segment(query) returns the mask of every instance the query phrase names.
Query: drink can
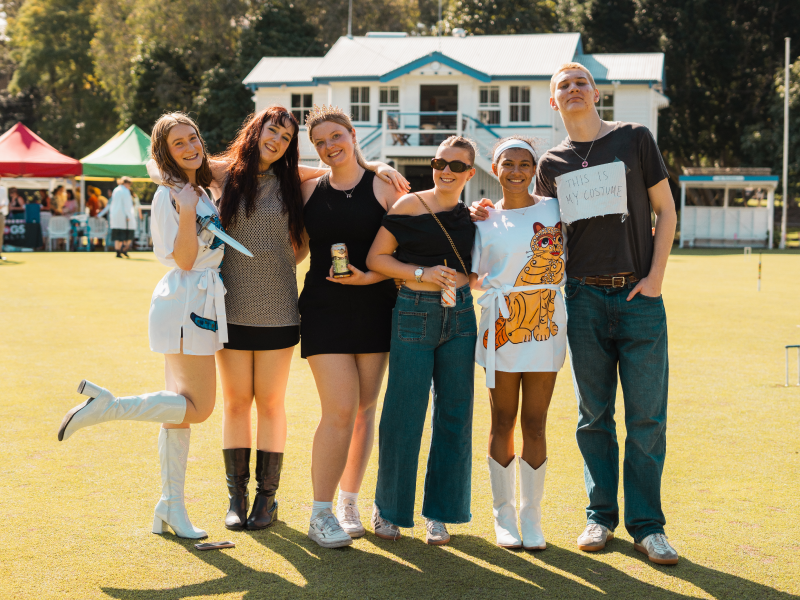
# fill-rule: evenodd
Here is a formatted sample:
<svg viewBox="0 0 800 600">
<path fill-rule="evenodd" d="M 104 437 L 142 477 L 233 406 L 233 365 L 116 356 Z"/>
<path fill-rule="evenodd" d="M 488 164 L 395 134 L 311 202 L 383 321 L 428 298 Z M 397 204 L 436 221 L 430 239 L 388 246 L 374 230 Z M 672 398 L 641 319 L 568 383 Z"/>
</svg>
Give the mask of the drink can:
<svg viewBox="0 0 800 600">
<path fill-rule="evenodd" d="M 349 260 L 348 252 L 345 243 L 338 243 L 331 246 L 331 252 L 333 268 L 333 274 L 334 278 L 341 278 L 348 277 L 352 275 L 351 271 L 347 267 Z"/>
<path fill-rule="evenodd" d="M 451 308 L 456 306 L 456 289 L 455 285 L 450 285 L 445 288 L 441 288 L 441 306 Z M 445 266 L 447 266 L 447 262 L 445 259 Z"/>
</svg>

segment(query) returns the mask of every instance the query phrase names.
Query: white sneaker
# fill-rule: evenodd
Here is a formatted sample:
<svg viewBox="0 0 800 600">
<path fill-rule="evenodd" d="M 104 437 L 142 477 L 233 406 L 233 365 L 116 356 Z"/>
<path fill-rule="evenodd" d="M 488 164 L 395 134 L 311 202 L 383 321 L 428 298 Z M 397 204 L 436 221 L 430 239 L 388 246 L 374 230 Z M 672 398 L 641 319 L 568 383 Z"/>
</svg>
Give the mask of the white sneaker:
<svg viewBox="0 0 800 600">
<path fill-rule="evenodd" d="M 641 543 L 635 543 L 634 547 L 636 550 L 646 554 L 651 562 L 663 565 L 673 565 L 678 563 L 678 554 L 671 546 L 663 533 L 654 533 L 644 538 Z"/>
<path fill-rule="evenodd" d="M 308 532 L 308 537 L 324 548 L 337 548 L 347 546 L 352 544 L 352 539 L 341 527 L 336 517 L 331 510 L 326 508 L 311 519 Z"/>
<path fill-rule="evenodd" d="M 450 535 L 448 532 L 444 523 L 426 518 L 426 543 L 430 545 L 442 545 L 447 544 L 450 540 Z"/>
<path fill-rule="evenodd" d="M 341 528 L 352 538 L 359 538 L 365 535 L 366 531 L 360 519 L 360 514 L 356 503 L 349 500 L 342 500 L 337 505 L 337 517 Z"/>
<path fill-rule="evenodd" d="M 592 552 L 601 550 L 605 548 L 607 542 L 614 538 L 614 532 L 604 526 L 592 522 L 588 522 L 584 531 L 577 540 L 578 548 L 583 551 Z"/>
</svg>

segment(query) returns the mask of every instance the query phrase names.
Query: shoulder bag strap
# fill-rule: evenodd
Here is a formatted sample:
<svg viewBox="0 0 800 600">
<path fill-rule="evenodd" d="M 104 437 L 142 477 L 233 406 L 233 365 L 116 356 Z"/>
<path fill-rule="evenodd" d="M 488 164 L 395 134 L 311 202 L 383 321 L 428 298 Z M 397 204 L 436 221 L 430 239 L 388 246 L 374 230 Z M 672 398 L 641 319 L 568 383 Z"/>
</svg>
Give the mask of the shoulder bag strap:
<svg viewBox="0 0 800 600">
<path fill-rule="evenodd" d="M 451 237 L 437 216 L 433 213 L 429 207 L 421 197 L 415 191 L 414 193 L 423 205 L 439 225 L 449 241 L 454 252 L 461 264 L 465 274 L 469 279 L 469 275 L 467 271 L 464 263 Z"/>
</svg>

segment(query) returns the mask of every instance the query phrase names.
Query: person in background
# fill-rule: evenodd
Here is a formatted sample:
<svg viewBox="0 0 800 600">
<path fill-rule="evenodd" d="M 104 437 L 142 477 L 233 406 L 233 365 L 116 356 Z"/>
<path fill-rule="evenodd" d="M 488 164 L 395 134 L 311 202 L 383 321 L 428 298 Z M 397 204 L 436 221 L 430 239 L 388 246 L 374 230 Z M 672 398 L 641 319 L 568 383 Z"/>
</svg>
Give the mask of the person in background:
<svg viewBox="0 0 800 600">
<path fill-rule="evenodd" d="M 19 192 L 17 188 L 12 187 L 8 189 L 9 195 L 9 208 L 10 218 L 15 219 L 24 219 L 25 205 L 25 201 L 23 197 Z"/>
<path fill-rule="evenodd" d="M 74 192 L 71 190 L 66 190 L 66 201 L 62 209 L 62 216 L 71 216 L 77 213 L 79 209 L 78 203 L 77 203 Z"/>
<path fill-rule="evenodd" d="M 135 234 L 135 219 L 133 198 L 131 193 L 132 183 L 130 177 L 124 176 L 119 179 L 119 184 L 112 193 L 112 197 L 109 207 L 109 218 L 111 230 L 111 239 L 114 243 L 117 258 L 124 257 L 129 258 L 128 251 L 131 247 L 132 241 Z"/>
<path fill-rule="evenodd" d="M 0 180 L 0 260 L 6 260 L 2 255 L 6 215 L 8 216 L 9 201 L 8 192 L 5 186 L 4 186 Z"/>
<path fill-rule="evenodd" d="M 46 190 L 39 190 L 38 193 L 39 195 L 38 202 L 41 208 L 41 212 L 54 212 L 54 203 L 52 199 Z"/>
<path fill-rule="evenodd" d="M 50 198 L 45 190 L 40 190 L 42 210 L 45 210 L 45 206 L 52 207 L 54 214 L 62 215 L 68 198 L 63 184 L 56 187 L 53 193 L 52 199 Z"/>
<path fill-rule="evenodd" d="M 87 189 L 87 193 L 86 206 L 89 210 L 89 217 L 99 217 L 102 207 L 98 197 L 99 193 L 99 189 L 90 185 Z"/>
</svg>

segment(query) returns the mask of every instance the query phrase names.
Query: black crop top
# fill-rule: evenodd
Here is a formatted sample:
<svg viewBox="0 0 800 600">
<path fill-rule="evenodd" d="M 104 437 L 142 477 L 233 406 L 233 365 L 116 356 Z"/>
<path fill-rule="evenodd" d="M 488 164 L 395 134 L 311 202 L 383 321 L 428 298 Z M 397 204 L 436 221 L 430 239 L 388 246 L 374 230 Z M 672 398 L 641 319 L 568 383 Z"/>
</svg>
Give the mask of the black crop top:
<svg viewBox="0 0 800 600">
<path fill-rule="evenodd" d="M 462 266 L 451 245 L 438 223 L 429 213 L 418 215 L 396 215 L 386 214 L 383 218 L 382 225 L 396 238 L 398 245 L 395 256 L 401 262 L 427 267 L 442 265 L 447 259 L 447 266 L 454 269 L 458 272 L 462 272 Z M 451 237 L 464 263 L 468 275 L 471 269 L 471 256 L 475 233 L 475 227 L 471 220 L 469 211 L 463 203 L 459 202 L 453 210 L 435 213 Z"/>
</svg>

